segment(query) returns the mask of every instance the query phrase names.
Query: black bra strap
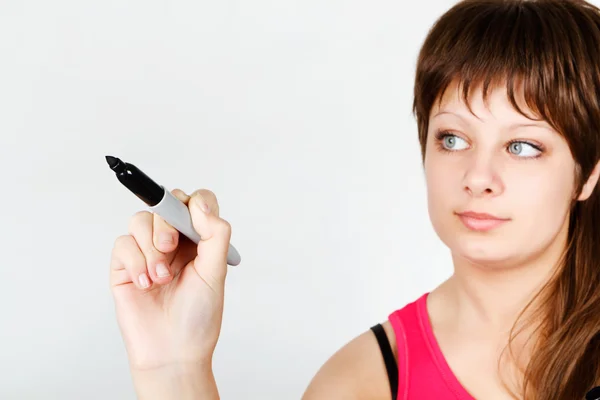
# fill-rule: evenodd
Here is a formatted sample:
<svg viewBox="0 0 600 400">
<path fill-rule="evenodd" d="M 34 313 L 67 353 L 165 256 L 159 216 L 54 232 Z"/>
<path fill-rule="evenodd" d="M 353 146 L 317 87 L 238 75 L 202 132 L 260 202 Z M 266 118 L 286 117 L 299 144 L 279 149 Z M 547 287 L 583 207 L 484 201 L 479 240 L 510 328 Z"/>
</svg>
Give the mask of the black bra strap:
<svg viewBox="0 0 600 400">
<path fill-rule="evenodd" d="M 376 337 L 383 356 L 388 376 L 392 394 L 392 400 L 397 400 L 398 388 L 398 377 L 399 375 L 396 361 L 394 357 L 390 343 L 383 327 L 381 324 L 377 324 L 370 328 L 374 333 Z"/>
</svg>

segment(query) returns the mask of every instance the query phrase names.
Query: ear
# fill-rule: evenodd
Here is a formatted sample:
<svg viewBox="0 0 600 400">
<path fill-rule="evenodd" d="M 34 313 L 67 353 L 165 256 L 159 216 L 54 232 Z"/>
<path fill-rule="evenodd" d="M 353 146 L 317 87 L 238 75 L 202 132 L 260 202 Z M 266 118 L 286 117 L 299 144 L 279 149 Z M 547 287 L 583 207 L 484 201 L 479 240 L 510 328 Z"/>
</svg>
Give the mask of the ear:
<svg viewBox="0 0 600 400">
<path fill-rule="evenodd" d="M 578 198 L 579 201 L 583 201 L 588 199 L 591 195 L 598 182 L 600 174 L 600 160 L 594 168 L 590 176 L 587 181 L 584 185 Z"/>
</svg>

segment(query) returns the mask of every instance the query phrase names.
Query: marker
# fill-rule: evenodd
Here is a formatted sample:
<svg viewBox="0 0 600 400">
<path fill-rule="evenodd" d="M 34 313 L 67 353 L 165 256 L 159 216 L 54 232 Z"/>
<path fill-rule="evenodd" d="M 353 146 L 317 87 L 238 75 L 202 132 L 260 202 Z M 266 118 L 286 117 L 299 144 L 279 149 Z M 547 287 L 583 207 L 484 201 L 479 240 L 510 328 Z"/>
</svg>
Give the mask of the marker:
<svg viewBox="0 0 600 400">
<path fill-rule="evenodd" d="M 152 212 L 162 217 L 165 221 L 191 240 L 198 245 L 201 238 L 199 234 L 194 229 L 188 207 L 163 186 L 158 184 L 132 164 L 124 162 L 118 158 L 110 156 L 105 156 L 106 160 L 111 169 L 114 171 L 119 181 L 139 198 L 147 204 Z M 241 262 L 241 258 L 237 250 L 229 243 L 227 259 L 228 265 L 236 266 Z"/>
</svg>

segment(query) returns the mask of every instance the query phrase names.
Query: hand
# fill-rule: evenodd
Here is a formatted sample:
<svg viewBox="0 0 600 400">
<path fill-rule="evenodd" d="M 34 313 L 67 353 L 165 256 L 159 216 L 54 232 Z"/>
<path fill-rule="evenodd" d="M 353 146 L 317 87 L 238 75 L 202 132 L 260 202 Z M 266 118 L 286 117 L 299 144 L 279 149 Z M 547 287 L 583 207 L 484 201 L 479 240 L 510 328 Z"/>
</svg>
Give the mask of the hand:
<svg viewBox="0 0 600 400">
<path fill-rule="evenodd" d="M 130 366 L 133 371 L 161 370 L 165 368 L 195 365 L 210 368 L 213 353 L 220 333 L 223 308 L 224 284 L 227 272 L 227 255 L 231 233 L 230 224 L 219 217 L 219 207 L 215 195 L 207 190 L 197 190 L 190 196 L 175 188 L 172 193 L 188 206 L 195 229 L 203 239 L 197 245 L 165 222 L 161 217 L 148 211 L 138 212 L 130 219 L 129 234 L 118 237 L 115 242 L 110 260 L 110 284 L 115 303 L 117 319 L 129 358 Z M 204 213 L 198 205 L 205 201 L 210 210 L 208 214 Z M 162 236 L 170 237 L 172 242 L 162 242 Z M 166 268 L 157 267 L 162 262 Z"/>
</svg>

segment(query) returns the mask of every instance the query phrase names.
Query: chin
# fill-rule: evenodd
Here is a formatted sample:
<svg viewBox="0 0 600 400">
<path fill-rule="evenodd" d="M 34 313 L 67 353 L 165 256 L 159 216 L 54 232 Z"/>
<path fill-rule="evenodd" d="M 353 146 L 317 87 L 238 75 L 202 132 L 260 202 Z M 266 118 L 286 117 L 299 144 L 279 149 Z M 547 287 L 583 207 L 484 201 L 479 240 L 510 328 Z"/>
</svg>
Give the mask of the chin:
<svg viewBox="0 0 600 400">
<path fill-rule="evenodd" d="M 506 265 L 509 261 L 515 258 L 514 250 L 520 246 L 515 242 L 514 237 L 505 234 L 499 235 L 495 234 L 466 231 L 463 229 L 454 230 L 450 229 L 442 232 L 438 232 L 438 235 L 451 252 L 453 258 L 462 258 L 474 264 L 486 265 L 485 267 Z"/>
<path fill-rule="evenodd" d="M 499 266 L 506 265 L 507 262 L 514 258 L 514 254 L 510 252 L 511 245 L 507 248 L 503 244 L 499 242 L 498 238 L 484 237 L 477 238 L 469 237 L 464 238 L 454 238 L 454 243 L 449 247 L 453 257 L 463 258 L 471 263 L 489 266 Z"/>
</svg>

